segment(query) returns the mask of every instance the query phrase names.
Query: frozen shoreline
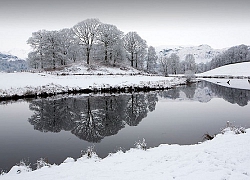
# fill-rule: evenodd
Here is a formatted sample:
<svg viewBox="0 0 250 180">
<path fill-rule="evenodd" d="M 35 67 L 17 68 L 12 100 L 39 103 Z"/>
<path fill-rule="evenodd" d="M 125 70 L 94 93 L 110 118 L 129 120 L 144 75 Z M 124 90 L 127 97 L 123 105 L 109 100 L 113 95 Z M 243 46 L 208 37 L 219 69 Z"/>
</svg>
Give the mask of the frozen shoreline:
<svg viewBox="0 0 250 180">
<path fill-rule="evenodd" d="M 88 93 L 93 92 L 130 92 L 137 91 L 150 90 L 167 89 L 180 84 L 185 84 L 185 78 L 169 77 L 156 76 L 134 75 L 136 76 L 126 75 L 72 75 L 60 76 L 43 73 L 30 73 L 25 72 L 21 73 L 0 73 L 1 84 L 0 85 L 0 99 L 3 100 L 42 96 L 43 97 L 59 94 L 84 92 Z"/>
</svg>

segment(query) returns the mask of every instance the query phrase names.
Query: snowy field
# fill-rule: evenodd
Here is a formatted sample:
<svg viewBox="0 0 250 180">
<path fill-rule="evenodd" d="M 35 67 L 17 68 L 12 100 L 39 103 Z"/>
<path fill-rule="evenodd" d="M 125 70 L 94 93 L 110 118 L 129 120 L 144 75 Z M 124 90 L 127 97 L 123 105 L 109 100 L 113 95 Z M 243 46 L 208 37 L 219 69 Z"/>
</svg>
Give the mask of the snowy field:
<svg viewBox="0 0 250 180">
<path fill-rule="evenodd" d="M 250 77 L 250 62 L 243 62 L 245 63 L 240 63 L 232 64 L 220 67 L 203 73 L 197 74 L 195 75 L 200 76 L 243 76 Z"/>
<path fill-rule="evenodd" d="M 30 94 L 40 94 L 44 92 L 49 93 L 58 94 L 56 93 L 67 92 L 70 90 L 75 90 L 99 88 L 118 87 L 130 87 L 128 86 L 137 87 L 142 87 L 146 86 L 151 87 L 160 87 L 169 88 L 175 85 L 181 84 L 185 83 L 185 79 L 179 78 L 174 78 L 158 76 L 154 76 L 134 75 L 135 76 L 127 75 L 75 75 L 59 76 L 50 74 L 42 73 L 0 73 L 0 77 L 1 81 L 0 86 L 0 97 L 7 97 L 16 95 L 20 96 Z"/>
<path fill-rule="evenodd" d="M 171 145 L 163 144 L 158 147 L 148 149 L 145 151 L 141 149 L 131 149 L 125 153 L 120 151 L 105 158 L 101 159 L 95 156 L 89 158 L 85 155 L 79 159 L 67 158 L 62 164 L 42 167 L 43 168 L 28 173 L 26 168 L 21 166 L 14 166 L 8 173 L 0 177 L 3 180 L 23 180 L 44 179 L 49 180 L 62 179 L 105 180 L 124 180 L 133 179 L 137 180 L 141 179 L 146 180 L 150 180 L 155 179 L 159 180 L 174 179 L 185 180 L 189 179 L 196 180 L 204 179 L 215 180 L 221 180 L 225 179 L 236 180 L 250 180 L 250 129 L 246 129 L 246 133 L 237 135 L 230 131 L 228 131 L 224 134 L 217 135 L 213 140 L 204 142 L 200 144 L 190 145 Z"/>
</svg>

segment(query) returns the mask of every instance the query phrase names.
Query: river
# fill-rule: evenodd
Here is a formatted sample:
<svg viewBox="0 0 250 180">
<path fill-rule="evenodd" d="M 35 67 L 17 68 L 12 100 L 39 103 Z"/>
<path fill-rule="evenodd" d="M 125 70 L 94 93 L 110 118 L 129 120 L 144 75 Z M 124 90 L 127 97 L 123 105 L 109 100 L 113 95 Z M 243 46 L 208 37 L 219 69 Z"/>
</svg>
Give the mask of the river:
<svg viewBox="0 0 250 180">
<path fill-rule="evenodd" d="M 48 98 L 1 102 L 0 107 L 0 170 L 8 171 L 14 165 L 23 160 L 35 168 L 35 164 L 38 159 L 44 158 L 51 164 L 61 164 L 67 157 L 80 158 L 81 150 L 85 151 L 89 146 L 93 146 L 98 155 L 103 158 L 109 154 L 121 150 L 125 151 L 135 147 L 135 142 L 145 138 L 148 147 L 155 147 L 163 143 L 186 145 L 195 144 L 202 141 L 205 133 L 212 135 L 219 133 L 221 129 L 226 126 L 226 122 L 229 121 L 236 125 L 242 126 L 246 128 L 250 128 L 250 107 L 249 103 L 250 97 L 250 90 L 245 90 L 220 86 L 206 81 L 201 82 L 187 86 L 183 86 L 164 91 L 142 93 L 124 94 L 95 94 L 87 95 L 85 94 L 57 96 Z"/>
</svg>

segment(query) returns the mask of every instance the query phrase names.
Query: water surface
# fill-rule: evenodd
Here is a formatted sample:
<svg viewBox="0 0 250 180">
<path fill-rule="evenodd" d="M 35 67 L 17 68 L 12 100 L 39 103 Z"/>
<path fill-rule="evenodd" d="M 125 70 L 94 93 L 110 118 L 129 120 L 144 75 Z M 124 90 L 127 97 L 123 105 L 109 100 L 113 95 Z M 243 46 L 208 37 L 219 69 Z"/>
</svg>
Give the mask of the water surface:
<svg viewBox="0 0 250 180">
<path fill-rule="evenodd" d="M 225 126 L 227 121 L 246 127 L 250 127 L 249 110 L 250 91 L 225 87 L 203 81 L 199 83 L 175 88 L 167 91 L 143 93 L 123 94 L 110 95 L 106 94 L 90 95 L 60 96 L 43 99 L 35 99 L 27 101 L 21 100 L 17 102 L 9 103 L 3 102 L 0 106 L 0 142 L 1 146 L 0 151 L 0 169 L 8 170 L 14 165 L 22 160 L 29 161 L 33 168 L 35 162 L 40 158 L 46 158 L 50 164 L 54 163 L 59 164 L 68 157 L 76 158 L 80 157 L 81 150 L 86 150 L 87 147 L 94 145 L 97 153 L 100 157 L 105 157 L 111 152 L 115 152 L 120 149 L 127 150 L 134 146 L 135 141 L 145 138 L 148 147 L 155 147 L 162 143 L 175 144 L 194 144 L 202 141 L 204 133 L 214 134 L 219 133 L 221 128 Z"/>
</svg>

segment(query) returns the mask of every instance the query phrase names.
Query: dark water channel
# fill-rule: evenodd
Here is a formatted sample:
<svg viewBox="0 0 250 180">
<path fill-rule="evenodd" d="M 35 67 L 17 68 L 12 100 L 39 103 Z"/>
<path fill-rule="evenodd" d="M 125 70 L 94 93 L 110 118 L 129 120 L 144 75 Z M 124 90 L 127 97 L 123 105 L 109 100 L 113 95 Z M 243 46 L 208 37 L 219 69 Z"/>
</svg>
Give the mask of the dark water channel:
<svg viewBox="0 0 250 180">
<path fill-rule="evenodd" d="M 50 164 L 54 163 L 59 164 L 69 157 L 77 158 L 80 157 L 81 150 L 85 150 L 89 146 L 95 145 L 95 150 L 100 157 L 105 157 L 111 152 L 115 152 L 120 149 L 127 150 L 133 147 L 135 142 L 145 137 L 148 147 L 155 147 L 162 143 L 175 144 L 194 144 L 202 141 L 204 133 L 215 134 L 221 131 L 219 130 L 226 125 L 226 121 L 249 128 L 250 126 L 250 91 L 223 87 L 203 81 L 189 86 L 178 87 L 167 91 L 157 92 L 111 95 L 79 95 L 63 97 L 53 97 L 45 99 L 35 99 L 27 101 L 21 100 L 17 102 L 1 102 L 0 107 L 0 171 L 4 170 L 8 171 L 11 167 L 22 160 L 28 161 L 32 166 L 40 158 L 46 158 Z"/>
</svg>

